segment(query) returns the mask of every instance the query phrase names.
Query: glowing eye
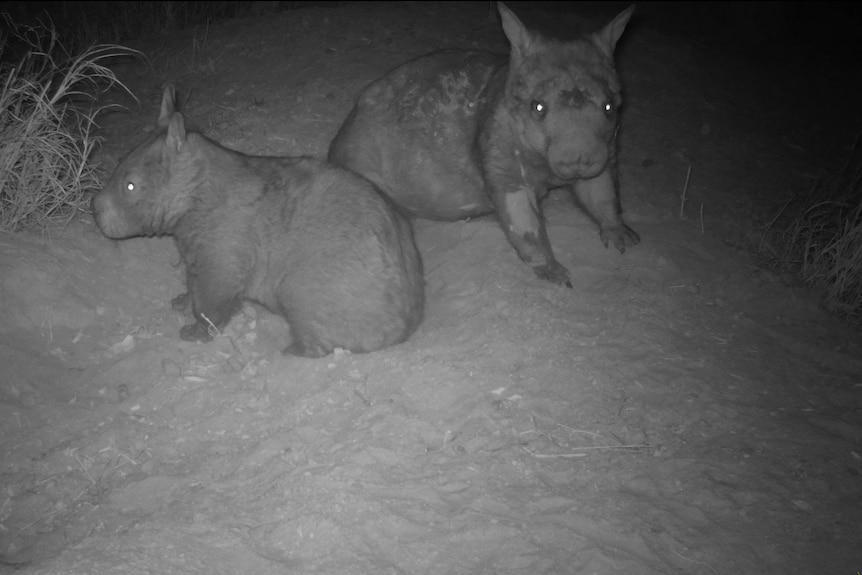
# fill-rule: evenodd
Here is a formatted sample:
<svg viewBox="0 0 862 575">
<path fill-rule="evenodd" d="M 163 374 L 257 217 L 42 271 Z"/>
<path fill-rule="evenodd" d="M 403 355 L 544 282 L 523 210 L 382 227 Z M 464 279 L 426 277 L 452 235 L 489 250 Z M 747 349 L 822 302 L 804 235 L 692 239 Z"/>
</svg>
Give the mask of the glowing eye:
<svg viewBox="0 0 862 575">
<path fill-rule="evenodd" d="M 135 191 L 135 184 L 131 182 L 128 182 L 126 185 L 126 189 L 128 192 L 132 192 Z"/>
<path fill-rule="evenodd" d="M 546 105 L 542 102 L 533 100 L 531 103 L 532 112 L 537 118 L 541 120 L 546 116 L 548 109 Z"/>
<path fill-rule="evenodd" d="M 604 104 L 604 110 L 606 114 L 612 114 L 615 110 L 615 108 L 613 104 L 609 102 L 608 102 Z"/>
</svg>

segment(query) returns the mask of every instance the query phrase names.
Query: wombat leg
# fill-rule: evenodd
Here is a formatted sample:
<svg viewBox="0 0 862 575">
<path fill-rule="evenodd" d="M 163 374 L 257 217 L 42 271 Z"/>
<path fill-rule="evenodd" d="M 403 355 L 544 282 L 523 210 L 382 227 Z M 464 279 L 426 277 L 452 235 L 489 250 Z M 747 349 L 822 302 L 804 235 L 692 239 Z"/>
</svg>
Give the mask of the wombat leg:
<svg viewBox="0 0 862 575">
<path fill-rule="evenodd" d="M 615 247 L 623 254 L 627 245 L 637 245 L 640 241 L 639 235 L 624 223 L 620 215 L 619 205 L 611 169 L 606 169 L 603 173 L 592 179 L 577 181 L 574 185 L 575 198 L 598 224 L 600 229 L 600 237 L 605 247 L 609 247 L 607 242 L 612 241 Z"/>
<path fill-rule="evenodd" d="M 194 276 L 188 272 L 187 277 L 190 298 L 196 323 L 185 325 L 180 331 L 180 336 L 182 340 L 203 342 L 212 340 L 240 308 L 241 302 L 239 295 L 240 291 L 222 278 L 214 277 L 206 281 L 199 276 Z"/>
<path fill-rule="evenodd" d="M 239 298 L 234 297 L 232 300 L 223 302 L 216 306 L 211 305 L 204 307 L 194 304 L 196 323 L 183 326 L 180 331 L 180 337 L 185 340 L 202 342 L 212 340 L 228 322 L 233 315 L 238 311 L 241 305 Z"/>
<path fill-rule="evenodd" d="M 538 209 L 535 191 L 523 185 L 515 191 L 501 194 L 493 194 L 499 220 L 508 239 L 523 262 L 532 267 L 538 278 L 571 288 L 572 286 L 567 269 L 556 261 L 553 255 L 542 215 Z"/>
</svg>

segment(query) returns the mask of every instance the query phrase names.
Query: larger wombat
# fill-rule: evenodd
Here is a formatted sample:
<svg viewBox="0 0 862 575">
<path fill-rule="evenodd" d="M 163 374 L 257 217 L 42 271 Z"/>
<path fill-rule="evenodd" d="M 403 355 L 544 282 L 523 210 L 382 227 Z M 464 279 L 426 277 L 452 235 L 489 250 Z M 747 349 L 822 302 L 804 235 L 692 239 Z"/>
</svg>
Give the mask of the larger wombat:
<svg viewBox="0 0 862 575">
<path fill-rule="evenodd" d="M 206 342 L 212 338 L 211 328 L 221 329 L 247 298 L 288 320 L 293 341 L 285 352 L 314 358 L 328 354 L 336 347 L 364 353 L 404 341 L 422 319 L 424 298 L 422 268 L 409 222 L 397 213 L 368 181 L 339 168 L 310 158 L 253 157 L 229 150 L 199 134 L 186 130 L 183 116 L 175 110 L 175 90 L 169 85 L 164 93 L 157 131 L 123 160 L 105 186 L 91 201 L 98 228 L 110 238 L 172 234 L 186 269 L 187 292 L 174 300 L 175 307 L 190 307 L 196 322 L 181 328 L 181 339 Z"/>
<path fill-rule="evenodd" d="M 429 54 L 403 64 L 366 88 L 330 146 L 329 160 L 366 176 L 408 213 L 422 217 L 453 220 L 495 212 L 512 246 L 539 277 L 571 287 L 567 270 L 554 259 L 538 202 L 551 188 L 566 186 L 572 190 L 577 200 L 598 223 L 605 247 L 610 239 L 622 253 L 627 245 L 639 243 L 639 236 L 622 221 L 617 191 L 616 138 L 621 91 L 613 61 L 613 50 L 635 8 L 629 7 L 599 32 L 566 43 L 548 40 L 528 30 L 501 2 L 497 5 L 511 48 L 510 57 L 482 52 L 449 50 Z"/>
</svg>

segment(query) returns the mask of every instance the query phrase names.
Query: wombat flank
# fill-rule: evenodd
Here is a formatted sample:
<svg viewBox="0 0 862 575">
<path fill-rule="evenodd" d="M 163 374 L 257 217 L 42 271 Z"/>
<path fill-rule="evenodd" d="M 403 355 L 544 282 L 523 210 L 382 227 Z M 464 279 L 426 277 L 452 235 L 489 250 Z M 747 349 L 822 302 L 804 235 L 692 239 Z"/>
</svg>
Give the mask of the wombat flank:
<svg viewBox="0 0 862 575">
<path fill-rule="evenodd" d="M 422 320 L 424 301 L 423 274 L 410 223 L 396 212 L 370 182 L 325 162 L 303 157 L 253 157 L 229 150 L 199 134 L 186 131 L 184 117 L 176 111 L 174 87 L 168 86 L 164 92 L 157 131 L 124 159 L 92 203 L 95 220 L 106 237 L 117 238 L 172 234 L 186 269 L 187 292 L 172 300 L 174 307 L 190 313 L 195 320 L 180 330 L 182 340 L 209 341 L 214 330 L 223 328 L 245 300 L 256 302 L 289 321 L 292 342 L 284 353 L 313 357 L 325 356 L 337 347 L 356 352 L 369 352 L 405 341 Z"/>
<path fill-rule="evenodd" d="M 539 202 L 551 188 L 566 187 L 597 224 L 605 247 L 610 240 L 620 251 L 639 242 L 639 235 L 623 222 L 618 198 L 616 138 L 621 95 L 613 58 L 614 49 L 635 8 L 627 8 L 600 31 L 566 42 L 550 41 L 528 30 L 508 8 L 498 3 L 503 29 L 511 45 L 509 57 L 484 52 L 453 50 L 437 52 L 407 62 L 365 88 L 330 146 L 328 160 L 365 176 L 406 212 L 419 217 L 454 220 L 495 212 L 508 239 L 520 257 L 540 278 L 571 287 L 568 271 L 553 256 Z"/>
</svg>

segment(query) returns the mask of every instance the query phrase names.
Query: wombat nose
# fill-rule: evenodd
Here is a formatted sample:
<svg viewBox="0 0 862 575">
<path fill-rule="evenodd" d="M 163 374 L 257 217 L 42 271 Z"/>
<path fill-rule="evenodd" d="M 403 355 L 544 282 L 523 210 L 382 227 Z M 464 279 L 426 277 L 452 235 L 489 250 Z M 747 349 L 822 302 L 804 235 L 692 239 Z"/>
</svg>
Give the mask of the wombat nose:
<svg viewBox="0 0 862 575">
<path fill-rule="evenodd" d="M 576 159 L 556 162 L 552 167 L 553 172 L 560 178 L 567 179 L 591 177 L 595 175 L 600 171 L 601 167 L 594 157 L 587 156 L 581 156 Z"/>
<path fill-rule="evenodd" d="M 556 175 L 564 179 L 571 179 L 577 177 L 578 173 L 576 164 L 568 163 L 560 163 L 555 166 L 553 166 L 553 170 Z"/>
</svg>

